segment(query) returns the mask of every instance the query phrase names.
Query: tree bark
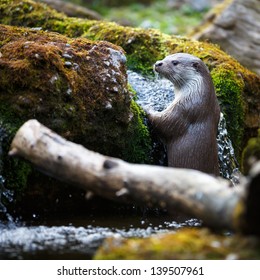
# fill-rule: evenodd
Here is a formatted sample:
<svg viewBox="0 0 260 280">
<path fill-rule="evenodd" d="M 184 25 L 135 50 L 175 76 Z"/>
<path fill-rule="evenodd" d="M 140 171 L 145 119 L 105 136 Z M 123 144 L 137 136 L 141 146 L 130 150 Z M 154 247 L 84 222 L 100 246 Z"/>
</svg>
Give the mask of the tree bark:
<svg viewBox="0 0 260 280">
<path fill-rule="evenodd" d="M 166 208 L 170 212 L 181 211 L 187 214 L 197 217 L 210 227 L 218 228 L 237 229 L 241 229 L 241 224 L 246 224 L 238 219 L 245 216 L 244 204 L 246 193 L 246 188 L 238 187 L 230 189 L 228 181 L 212 177 L 206 174 L 193 170 L 144 165 L 132 164 L 127 163 L 119 159 L 105 156 L 88 150 L 82 146 L 68 141 L 53 132 L 35 120 L 30 120 L 23 125 L 18 131 L 12 142 L 9 155 L 14 156 L 21 157 L 29 161 L 43 172 L 58 179 L 78 186 L 108 199 L 145 204 L 149 206 L 156 205 Z"/>
</svg>

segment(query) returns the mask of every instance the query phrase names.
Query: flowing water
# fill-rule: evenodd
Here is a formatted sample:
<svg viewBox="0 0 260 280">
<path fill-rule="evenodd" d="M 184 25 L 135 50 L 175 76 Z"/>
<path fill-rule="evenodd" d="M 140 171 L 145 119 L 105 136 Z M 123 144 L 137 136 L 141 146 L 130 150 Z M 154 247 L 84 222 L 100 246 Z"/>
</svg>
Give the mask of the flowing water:
<svg viewBox="0 0 260 280">
<path fill-rule="evenodd" d="M 195 219 L 189 219 L 186 217 L 178 217 L 178 221 L 172 221 L 170 216 L 152 217 L 144 220 L 137 216 L 122 217 L 118 216 L 96 216 L 95 220 L 84 217 L 79 217 L 67 220 L 68 219 L 49 220 L 42 224 L 29 225 L 29 223 L 16 221 L 0 222 L 0 259 L 91 259 L 98 248 L 102 243 L 104 239 L 108 237 L 119 238 L 141 237 L 143 238 L 151 236 L 153 234 L 169 232 L 184 227 L 191 226 L 193 227 L 201 225 L 201 222 Z"/>
<path fill-rule="evenodd" d="M 13 194 L 4 187 L 4 178 L 0 176 L 0 217 L 6 216 L 3 222 L 0 221 L 0 259 L 91 259 L 96 250 L 102 243 L 105 238 L 113 236 L 115 238 L 141 237 L 145 238 L 157 233 L 162 233 L 176 230 L 182 227 L 194 227 L 201 226 L 201 221 L 178 214 L 169 217 L 166 213 L 162 214 L 146 216 L 138 214 L 134 215 L 120 215 L 120 209 L 117 215 L 106 213 L 102 215 L 93 213 L 92 217 L 86 217 L 50 219 L 39 222 L 32 220 L 27 221 L 15 220 L 11 217 L 3 203 L 4 200 L 11 202 L 13 198 Z M 137 102 L 142 106 L 150 106 L 155 110 L 161 111 L 173 100 L 174 96 L 172 84 L 166 80 L 158 80 L 151 77 L 144 77 L 129 70 L 128 75 L 129 82 L 133 88 L 137 93 Z M 237 167 L 234 155 L 234 151 L 227 132 L 224 118 L 222 116 L 219 126 L 218 140 L 219 154 L 219 161 L 222 176 L 236 182 Z M 4 137 L 4 131 L 2 131 L 0 126 L 0 175 L 2 169 L 1 160 L 1 143 Z"/>
</svg>

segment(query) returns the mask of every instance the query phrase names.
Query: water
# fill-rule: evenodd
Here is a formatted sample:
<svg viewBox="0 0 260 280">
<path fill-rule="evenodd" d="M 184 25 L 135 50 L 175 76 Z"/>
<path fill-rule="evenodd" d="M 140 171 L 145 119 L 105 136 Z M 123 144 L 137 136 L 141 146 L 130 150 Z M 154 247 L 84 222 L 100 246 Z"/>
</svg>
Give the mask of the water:
<svg viewBox="0 0 260 280">
<path fill-rule="evenodd" d="M 183 218 L 178 221 L 163 221 L 162 218 L 151 218 L 151 220 L 141 220 L 137 217 L 131 217 L 120 220 L 120 217 L 96 217 L 95 221 L 86 220 L 83 216 L 69 223 L 65 220 L 58 221 L 48 221 L 51 225 L 28 225 L 17 222 L 0 223 L 0 259 L 91 259 L 98 248 L 107 237 L 120 238 L 127 238 L 134 237 L 145 238 L 158 233 L 164 233 L 188 226 L 200 226 L 201 222 L 195 219 L 191 219 Z"/>
<path fill-rule="evenodd" d="M 0 212 L 4 213 L 6 212 L 6 208 L 2 202 L 2 197 L 4 189 L 4 180 L 2 176 L 0 174 Z"/>
<path fill-rule="evenodd" d="M 7 135 L 6 134 L 5 130 L 2 126 L 1 119 L 0 122 L 0 177 L 1 175 L 0 180 L 0 189 L 3 185 L 3 182 L 4 180 L 2 176 L 1 177 L 3 165 L 2 159 L 3 151 L 3 142 L 5 139 Z M 0 194 L 1 196 L 1 188 L 0 190 Z M 1 201 L 1 197 L 0 196 L 0 201 Z M 0 205 L 0 209 L 1 211 L 1 207 Z"/>
<path fill-rule="evenodd" d="M 2 160 L 3 149 L 2 147 L 3 143 L 7 137 L 7 134 L 2 124 L 0 120 L 0 219 L 2 214 L 3 215 L 9 220 L 11 220 L 11 216 L 7 213 L 7 210 L 3 202 L 6 200 L 7 201 L 10 203 L 13 201 L 13 193 L 12 191 L 5 188 L 4 186 L 5 180 L 1 174 L 2 174 L 3 165 Z"/>
<path fill-rule="evenodd" d="M 173 87 L 172 83 L 168 80 L 164 79 L 159 79 L 157 75 L 155 78 L 151 76 L 143 76 L 140 74 L 129 70 L 127 73 L 128 75 L 128 80 L 130 84 L 137 93 L 137 98 L 136 102 L 142 107 L 148 106 L 152 107 L 155 111 L 161 111 L 166 108 L 169 103 L 174 99 L 174 94 Z"/>
<path fill-rule="evenodd" d="M 233 185 L 235 185 L 239 183 L 239 179 L 241 175 L 238 166 L 239 166 L 235 156 L 234 147 L 233 149 L 232 143 L 229 137 L 226 126 L 226 122 L 223 113 L 221 113 L 218 128 L 218 133 L 217 137 L 218 149 L 219 164 L 220 170 L 220 175 L 225 178 L 230 180 Z"/>
<path fill-rule="evenodd" d="M 128 78 L 129 82 L 137 94 L 137 102 L 140 106 L 144 107 L 149 106 L 157 111 L 161 111 L 167 107 L 171 103 L 174 98 L 174 91 L 173 86 L 171 82 L 165 79 L 160 79 L 157 77 L 152 77 L 143 76 L 139 74 L 132 71 L 128 71 Z M 238 184 L 239 180 L 240 174 L 238 167 L 238 163 L 235 157 L 233 146 L 228 134 L 226 126 L 226 122 L 224 117 L 222 113 L 221 114 L 218 129 L 217 141 L 218 147 L 218 151 L 220 174 L 223 178 L 229 179 L 233 185 Z"/>
</svg>

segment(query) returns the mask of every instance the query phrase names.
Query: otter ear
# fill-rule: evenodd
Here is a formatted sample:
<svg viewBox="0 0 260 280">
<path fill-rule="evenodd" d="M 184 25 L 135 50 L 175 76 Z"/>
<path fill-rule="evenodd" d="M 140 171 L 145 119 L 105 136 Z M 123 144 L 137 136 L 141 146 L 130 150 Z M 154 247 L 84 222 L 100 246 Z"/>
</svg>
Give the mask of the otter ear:
<svg viewBox="0 0 260 280">
<path fill-rule="evenodd" d="M 200 66 L 199 68 L 199 62 L 192 62 L 192 67 L 195 69 L 197 70 L 195 71 L 199 71 Z"/>
</svg>

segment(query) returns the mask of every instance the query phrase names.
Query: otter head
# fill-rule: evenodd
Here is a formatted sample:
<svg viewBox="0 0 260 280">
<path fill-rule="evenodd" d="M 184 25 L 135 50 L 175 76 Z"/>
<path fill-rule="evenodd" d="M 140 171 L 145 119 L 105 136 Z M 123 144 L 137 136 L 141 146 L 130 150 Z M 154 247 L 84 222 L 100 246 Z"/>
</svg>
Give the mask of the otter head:
<svg viewBox="0 0 260 280">
<path fill-rule="evenodd" d="M 161 61 L 157 61 L 154 65 L 154 70 L 162 76 L 171 81 L 177 89 L 181 89 L 182 87 L 190 84 L 194 84 L 194 82 L 202 80 L 204 78 L 209 76 L 209 72 L 207 68 L 203 62 L 199 58 L 189 54 L 185 53 L 175 53 L 177 54 L 170 55 L 166 57 Z"/>
</svg>

